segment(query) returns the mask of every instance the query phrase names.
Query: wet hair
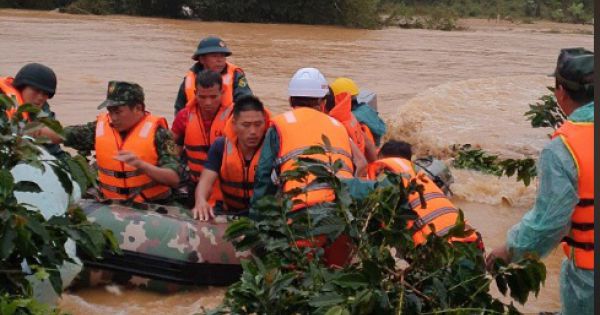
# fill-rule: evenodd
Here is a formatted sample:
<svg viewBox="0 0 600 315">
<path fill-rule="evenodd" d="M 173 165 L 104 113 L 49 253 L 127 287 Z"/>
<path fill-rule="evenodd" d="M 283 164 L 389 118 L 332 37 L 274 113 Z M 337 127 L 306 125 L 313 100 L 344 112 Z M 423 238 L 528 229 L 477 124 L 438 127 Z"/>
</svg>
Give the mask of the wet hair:
<svg viewBox="0 0 600 315">
<path fill-rule="evenodd" d="M 195 83 L 197 88 L 199 86 L 203 88 L 210 88 L 214 86 L 214 85 L 218 85 L 220 90 L 222 87 L 223 83 L 221 74 L 219 74 L 210 70 L 204 70 L 197 74 Z"/>
<path fill-rule="evenodd" d="M 290 105 L 293 107 L 319 107 L 320 105 L 321 98 L 305 97 L 296 97 L 292 96 L 294 97 L 290 97 Z"/>
<path fill-rule="evenodd" d="M 241 112 L 250 111 L 255 111 L 264 112 L 264 106 L 262 102 L 255 96 L 251 95 L 244 95 L 239 97 L 236 101 L 233 106 L 233 116 L 238 117 Z"/>
<path fill-rule="evenodd" d="M 329 91 L 325 98 L 326 103 L 325 104 L 325 108 L 326 112 L 328 112 L 332 110 L 335 106 L 335 96 L 333 91 L 331 87 L 328 87 Z"/>
<path fill-rule="evenodd" d="M 403 158 L 409 160 L 412 158 L 412 146 L 408 143 L 404 141 L 394 140 L 388 140 L 381 148 L 379 154 L 384 157 L 398 157 Z"/>
<path fill-rule="evenodd" d="M 558 88 L 559 85 L 563 87 L 570 98 L 574 101 L 580 105 L 586 104 L 594 100 L 594 92 L 593 79 L 592 82 L 588 84 L 583 85 L 580 89 L 575 90 L 570 88 L 565 84 L 558 79 L 555 79 L 555 88 Z"/>
</svg>

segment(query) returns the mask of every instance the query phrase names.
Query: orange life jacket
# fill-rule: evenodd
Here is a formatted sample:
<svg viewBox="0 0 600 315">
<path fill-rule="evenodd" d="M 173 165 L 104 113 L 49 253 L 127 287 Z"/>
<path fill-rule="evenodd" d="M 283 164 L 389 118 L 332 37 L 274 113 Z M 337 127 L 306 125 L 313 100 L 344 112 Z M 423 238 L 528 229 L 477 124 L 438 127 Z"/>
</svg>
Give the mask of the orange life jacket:
<svg viewBox="0 0 600 315">
<path fill-rule="evenodd" d="M 24 103 L 21 93 L 13 85 L 14 78 L 10 77 L 0 77 L 0 90 L 4 94 L 10 98 L 14 98 L 17 102 L 18 107 Z M 6 114 L 10 120 L 17 112 L 17 108 L 13 108 L 7 109 Z M 29 120 L 29 116 L 28 113 L 23 113 L 24 119 Z"/>
<path fill-rule="evenodd" d="M 227 211 L 239 212 L 249 209 L 250 201 L 253 194 L 255 172 L 257 167 L 262 146 L 258 148 L 251 160 L 249 165 L 247 165 L 243 155 L 236 145 L 237 141 L 233 140 L 225 136 L 225 144 L 219 177 L 221 191 L 224 203 Z"/>
<path fill-rule="evenodd" d="M 110 120 L 108 114 L 102 114 L 98 116 L 96 126 L 95 145 L 96 157 L 98 168 L 98 177 L 100 189 L 105 198 L 111 199 L 128 200 L 139 202 L 153 201 L 167 198 L 171 194 L 171 189 L 165 185 L 158 184 L 141 171 L 115 159 L 119 150 L 125 150 L 133 152 L 142 160 L 153 165 L 158 165 L 158 155 L 155 143 L 155 134 L 159 127 L 168 129 L 166 120 L 161 117 L 154 116 L 148 113 L 137 125 L 130 130 L 124 140 L 118 131 L 110 126 Z"/>
<path fill-rule="evenodd" d="M 234 83 L 235 71 L 240 68 L 232 63 L 226 62 L 226 66 L 225 73 L 222 74 L 222 104 L 227 106 L 233 102 L 233 87 Z M 185 83 L 184 83 L 186 99 L 188 101 L 195 99 L 196 87 L 196 73 L 189 69 L 185 77 Z"/>
<path fill-rule="evenodd" d="M 413 240 L 416 246 L 425 243 L 427 237 L 432 231 L 429 225 L 433 224 L 436 233 L 439 237 L 447 234 L 450 229 L 454 227 L 458 216 L 458 211 L 436 184 L 432 181 L 423 173 L 416 173 L 413 165 L 411 161 L 400 158 L 384 158 L 369 164 L 368 171 L 368 175 L 370 179 L 375 179 L 383 170 L 387 170 L 403 176 L 405 183 L 412 179 L 416 179 L 417 183 L 424 186 L 423 197 L 427 204 L 422 206 L 418 192 L 414 192 L 410 194 L 408 199 L 412 209 L 416 212 L 419 218 L 408 222 L 407 228 L 412 229 L 413 233 Z M 450 241 L 457 242 L 478 242 L 480 238 L 474 233 L 464 238 L 451 238 Z"/>
<path fill-rule="evenodd" d="M 365 154 L 365 141 L 363 132 L 360 124 L 354 115 L 351 110 L 351 96 L 347 93 L 344 92 L 339 94 L 335 98 L 335 106 L 330 110 L 329 115 L 333 117 L 343 124 L 349 136 L 352 140 L 358 147 L 363 154 Z"/>
<path fill-rule="evenodd" d="M 341 160 L 345 166 L 336 175 L 340 177 L 350 178 L 353 174 L 353 167 L 350 143 L 347 133 L 342 124 L 335 119 L 319 111 L 308 108 L 297 108 L 273 118 L 272 123 L 278 133 L 280 141 L 280 146 L 276 161 L 275 168 L 279 175 L 297 168 L 295 164 L 298 157 L 308 157 L 324 161 L 333 160 L 331 161 Z M 295 204 L 293 211 L 324 202 L 330 202 L 336 199 L 334 191 L 326 185 L 315 183 L 313 174 L 309 174 L 306 181 L 301 182 L 290 180 L 283 180 L 280 184 L 284 193 L 300 188 L 304 191 L 292 198 Z M 303 152 L 311 146 L 323 146 L 322 135 L 327 136 L 331 144 L 331 148 L 325 148 L 326 154 L 303 155 Z"/>
<path fill-rule="evenodd" d="M 580 268 L 594 270 L 594 126 L 593 122 L 579 123 L 570 121 L 566 121 L 555 133 L 553 137 L 560 137 L 563 142 L 571 154 L 577 168 L 578 176 L 578 191 L 579 201 L 575 208 L 571 218 L 571 228 L 568 236 L 563 239 L 563 248 L 566 255 L 573 260 L 575 265 Z"/>
<path fill-rule="evenodd" d="M 232 106 L 221 106 L 213 120 L 210 130 L 204 130 L 203 120 L 194 97 L 186 106 L 189 110 L 189 120 L 186 127 L 184 139 L 184 150 L 190 172 L 194 181 L 198 180 L 201 173 L 204 168 L 204 164 L 208 158 L 208 150 L 217 137 L 222 136 L 226 122 L 230 116 L 232 110 Z"/>
</svg>

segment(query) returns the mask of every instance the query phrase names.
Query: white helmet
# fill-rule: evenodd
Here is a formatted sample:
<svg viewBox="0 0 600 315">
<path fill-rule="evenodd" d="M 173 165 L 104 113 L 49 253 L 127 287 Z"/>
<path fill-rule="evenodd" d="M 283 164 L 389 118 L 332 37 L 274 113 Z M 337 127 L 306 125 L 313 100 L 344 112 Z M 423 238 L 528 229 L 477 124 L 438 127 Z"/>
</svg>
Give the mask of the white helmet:
<svg viewBox="0 0 600 315">
<path fill-rule="evenodd" d="M 315 68 L 301 68 L 295 73 L 289 83 L 288 90 L 289 97 L 302 97 L 323 98 L 328 92 L 328 84 L 325 78 L 319 70 Z"/>
</svg>

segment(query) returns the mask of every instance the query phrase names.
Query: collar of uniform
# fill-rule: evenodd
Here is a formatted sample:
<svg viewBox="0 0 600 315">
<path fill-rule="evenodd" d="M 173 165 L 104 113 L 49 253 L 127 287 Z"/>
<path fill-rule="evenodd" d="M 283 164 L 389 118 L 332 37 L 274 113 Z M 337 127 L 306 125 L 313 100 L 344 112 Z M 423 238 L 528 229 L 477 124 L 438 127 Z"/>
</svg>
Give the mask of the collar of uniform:
<svg viewBox="0 0 600 315">
<path fill-rule="evenodd" d="M 568 120 L 575 122 L 593 122 L 594 120 L 594 103 L 592 100 L 592 102 L 585 104 L 574 110 L 568 118 Z"/>
</svg>

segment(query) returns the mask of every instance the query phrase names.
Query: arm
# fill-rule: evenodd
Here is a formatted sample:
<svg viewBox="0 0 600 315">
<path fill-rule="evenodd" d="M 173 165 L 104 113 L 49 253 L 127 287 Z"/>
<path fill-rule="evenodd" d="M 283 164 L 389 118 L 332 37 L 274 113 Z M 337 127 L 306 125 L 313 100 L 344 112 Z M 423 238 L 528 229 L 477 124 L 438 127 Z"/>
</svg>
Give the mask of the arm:
<svg viewBox="0 0 600 315">
<path fill-rule="evenodd" d="M 506 245 L 493 250 L 488 259 L 488 266 L 494 258 L 500 258 L 506 261 L 516 261 L 522 258 L 526 253 L 534 253 L 540 256 L 545 256 L 560 243 L 562 239 L 569 231 L 571 218 L 574 208 L 578 201 L 577 188 L 577 172 L 574 162 L 566 148 L 559 139 L 555 139 L 542 151 L 538 165 L 539 181 L 538 191 L 534 207 L 524 215 L 520 222 L 513 226 L 508 232 Z"/>
<path fill-rule="evenodd" d="M 276 154 L 277 154 L 279 147 L 279 137 L 274 127 L 270 127 L 267 131 L 255 175 L 254 187 L 254 191 L 251 204 L 255 204 L 258 200 L 267 195 L 274 195 L 277 191 L 277 187 L 270 178 L 275 165 Z M 251 216 L 253 216 L 251 208 Z"/>
<path fill-rule="evenodd" d="M 115 158 L 141 170 L 151 178 L 158 183 L 173 187 L 177 187 L 180 181 L 185 180 L 187 176 L 185 166 L 181 164 L 177 155 L 175 144 L 171 135 L 167 129 L 159 127 L 156 132 L 155 139 L 155 146 L 157 150 L 158 160 L 158 165 L 153 165 L 141 160 L 131 152 L 121 151 Z"/>
<path fill-rule="evenodd" d="M 376 145 L 366 136 L 363 131 L 363 137 L 365 141 L 365 157 L 368 163 L 369 162 L 373 162 L 378 159 L 377 158 L 378 154 Z"/>
<path fill-rule="evenodd" d="M 237 70 L 236 70 L 234 74 L 233 93 L 233 97 L 234 101 L 243 95 L 252 95 L 253 93 L 248 84 L 247 79 L 243 70 L 239 69 Z"/>
<path fill-rule="evenodd" d="M 178 147 L 180 152 L 183 147 L 185 135 L 187 124 L 189 117 L 189 113 L 188 109 L 184 108 L 177 113 L 174 119 L 171 129 L 172 135 L 175 142 Z"/>
<path fill-rule="evenodd" d="M 207 200 L 210 195 L 212 187 L 219 174 L 212 170 L 204 169 L 201 175 L 195 191 L 195 205 L 192 211 L 194 219 L 198 219 L 202 221 L 206 221 L 210 219 L 215 217 L 213 209 L 210 205 Z"/>
<path fill-rule="evenodd" d="M 118 155 L 114 158 L 125 163 L 135 168 L 140 170 L 147 175 L 154 181 L 160 184 L 164 184 L 173 188 L 177 187 L 179 183 L 179 176 L 176 171 L 169 168 L 161 167 L 153 165 L 138 158 L 134 153 L 127 151 L 119 151 Z"/>
<path fill-rule="evenodd" d="M 91 151 L 95 149 L 95 134 L 96 122 L 90 122 L 86 124 L 70 126 L 64 128 L 64 139 L 47 127 L 44 127 L 31 134 L 35 137 L 45 137 L 55 144 L 62 143 L 66 146 L 68 146 L 80 151 Z"/>
<path fill-rule="evenodd" d="M 199 179 L 195 192 L 195 204 L 192 210 L 194 220 L 195 219 L 199 219 L 203 222 L 215 217 L 212 206 L 208 202 L 209 197 L 213 186 L 218 177 L 220 171 L 223 158 L 225 143 L 225 139 L 222 137 L 218 137 L 210 147 L 208 153 L 208 159 L 204 166 L 205 167 Z"/>
<path fill-rule="evenodd" d="M 356 144 L 350 140 L 351 150 L 352 156 L 352 160 L 354 164 L 355 168 L 355 176 L 360 177 L 366 177 L 367 161 L 365 157 L 360 150 Z"/>
<path fill-rule="evenodd" d="M 185 77 L 179 88 L 176 99 L 174 105 L 175 115 L 177 115 L 185 106 L 187 102 L 187 99 L 185 93 Z"/>
</svg>

